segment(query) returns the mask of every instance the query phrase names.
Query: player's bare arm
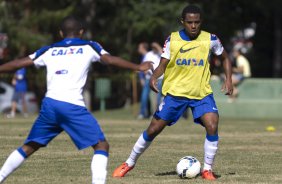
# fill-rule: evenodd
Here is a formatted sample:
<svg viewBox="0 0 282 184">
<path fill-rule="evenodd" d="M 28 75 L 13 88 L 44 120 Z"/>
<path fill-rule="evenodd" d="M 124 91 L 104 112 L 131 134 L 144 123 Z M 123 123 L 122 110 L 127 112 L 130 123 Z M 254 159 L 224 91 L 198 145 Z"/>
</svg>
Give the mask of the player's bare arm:
<svg viewBox="0 0 282 184">
<path fill-rule="evenodd" d="M 226 51 L 224 50 L 222 54 L 222 55 L 219 56 L 220 58 L 223 62 L 223 66 L 225 74 L 225 81 L 222 87 L 222 91 L 225 92 L 225 95 L 231 95 L 233 92 L 233 88 L 231 76 L 232 76 L 232 69 L 231 62 Z"/>
<path fill-rule="evenodd" d="M 101 61 L 106 64 L 113 65 L 123 68 L 129 69 L 137 71 L 146 71 L 152 68 L 153 67 L 152 62 L 144 62 L 138 65 L 125 60 L 119 57 L 108 55 L 110 54 L 105 54 L 101 56 Z"/>
<path fill-rule="evenodd" d="M 157 80 L 164 72 L 170 60 L 169 60 L 165 58 L 161 58 L 160 64 L 159 65 L 154 71 L 152 76 L 150 80 L 150 87 L 154 92 L 158 93 L 159 91 L 157 85 Z"/>
<path fill-rule="evenodd" d="M 0 73 L 3 72 L 9 72 L 14 71 L 20 68 L 26 67 L 34 64 L 32 60 L 28 57 L 23 57 L 25 58 L 17 59 L 13 60 L 2 65 L 0 65 Z"/>
</svg>

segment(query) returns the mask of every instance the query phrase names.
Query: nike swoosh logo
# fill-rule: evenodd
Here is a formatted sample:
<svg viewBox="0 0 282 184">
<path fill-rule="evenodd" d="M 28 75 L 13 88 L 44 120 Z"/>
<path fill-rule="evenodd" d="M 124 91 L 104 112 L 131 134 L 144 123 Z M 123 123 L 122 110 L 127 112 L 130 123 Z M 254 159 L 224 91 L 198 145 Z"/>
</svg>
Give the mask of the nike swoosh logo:
<svg viewBox="0 0 282 184">
<path fill-rule="evenodd" d="M 180 53 L 184 53 L 194 49 L 200 46 L 195 46 L 197 47 L 194 47 L 187 49 L 184 50 L 183 47 L 181 47 L 180 52 Z"/>
</svg>

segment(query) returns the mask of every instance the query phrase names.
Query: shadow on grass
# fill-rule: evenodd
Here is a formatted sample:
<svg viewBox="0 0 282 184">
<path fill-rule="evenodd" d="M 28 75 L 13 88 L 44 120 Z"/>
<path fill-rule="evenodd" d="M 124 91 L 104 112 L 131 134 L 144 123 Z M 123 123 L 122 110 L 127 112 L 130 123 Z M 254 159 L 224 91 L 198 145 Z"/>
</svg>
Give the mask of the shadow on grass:
<svg viewBox="0 0 282 184">
<path fill-rule="evenodd" d="M 173 175 L 177 175 L 176 171 L 167 171 L 169 172 L 164 172 L 155 174 L 155 176 L 164 176 Z"/>
<path fill-rule="evenodd" d="M 173 175 L 177 175 L 176 171 L 166 171 L 168 172 L 163 172 L 155 174 L 155 176 L 164 176 Z M 227 173 L 222 175 L 236 175 L 236 173 L 234 172 L 231 172 Z M 220 174 L 214 173 L 214 174 L 216 178 L 220 178 L 222 176 Z M 197 176 L 196 177 L 196 178 L 200 176 L 199 175 Z"/>
</svg>

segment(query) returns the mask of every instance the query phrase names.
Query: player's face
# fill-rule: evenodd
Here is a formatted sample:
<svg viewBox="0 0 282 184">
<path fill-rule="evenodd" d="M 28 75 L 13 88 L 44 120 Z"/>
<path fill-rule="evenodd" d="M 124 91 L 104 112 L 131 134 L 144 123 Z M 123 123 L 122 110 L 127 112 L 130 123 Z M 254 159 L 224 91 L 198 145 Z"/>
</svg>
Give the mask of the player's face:
<svg viewBox="0 0 282 184">
<path fill-rule="evenodd" d="M 200 32 L 201 22 L 200 14 L 188 13 L 184 16 L 186 17 L 182 20 L 182 24 L 186 32 L 191 39 L 194 39 L 198 37 L 196 36 L 198 36 Z"/>
</svg>

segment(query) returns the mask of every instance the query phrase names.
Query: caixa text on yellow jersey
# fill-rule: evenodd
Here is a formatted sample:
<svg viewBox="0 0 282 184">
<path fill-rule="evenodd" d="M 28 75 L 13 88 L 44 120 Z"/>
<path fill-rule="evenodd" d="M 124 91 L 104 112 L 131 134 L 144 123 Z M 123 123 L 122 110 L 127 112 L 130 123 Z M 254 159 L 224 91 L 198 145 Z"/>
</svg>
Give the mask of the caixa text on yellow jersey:
<svg viewBox="0 0 282 184">
<path fill-rule="evenodd" d="M 178 58 L 180 59 L 176 59 L 176 65 L 180 65 L 195 66 L 204 66 L 204 60 L 202 59 L 198 60 L 194 58 L 186 59 L 187 58 L 182 59 Z"/>
</svg>

